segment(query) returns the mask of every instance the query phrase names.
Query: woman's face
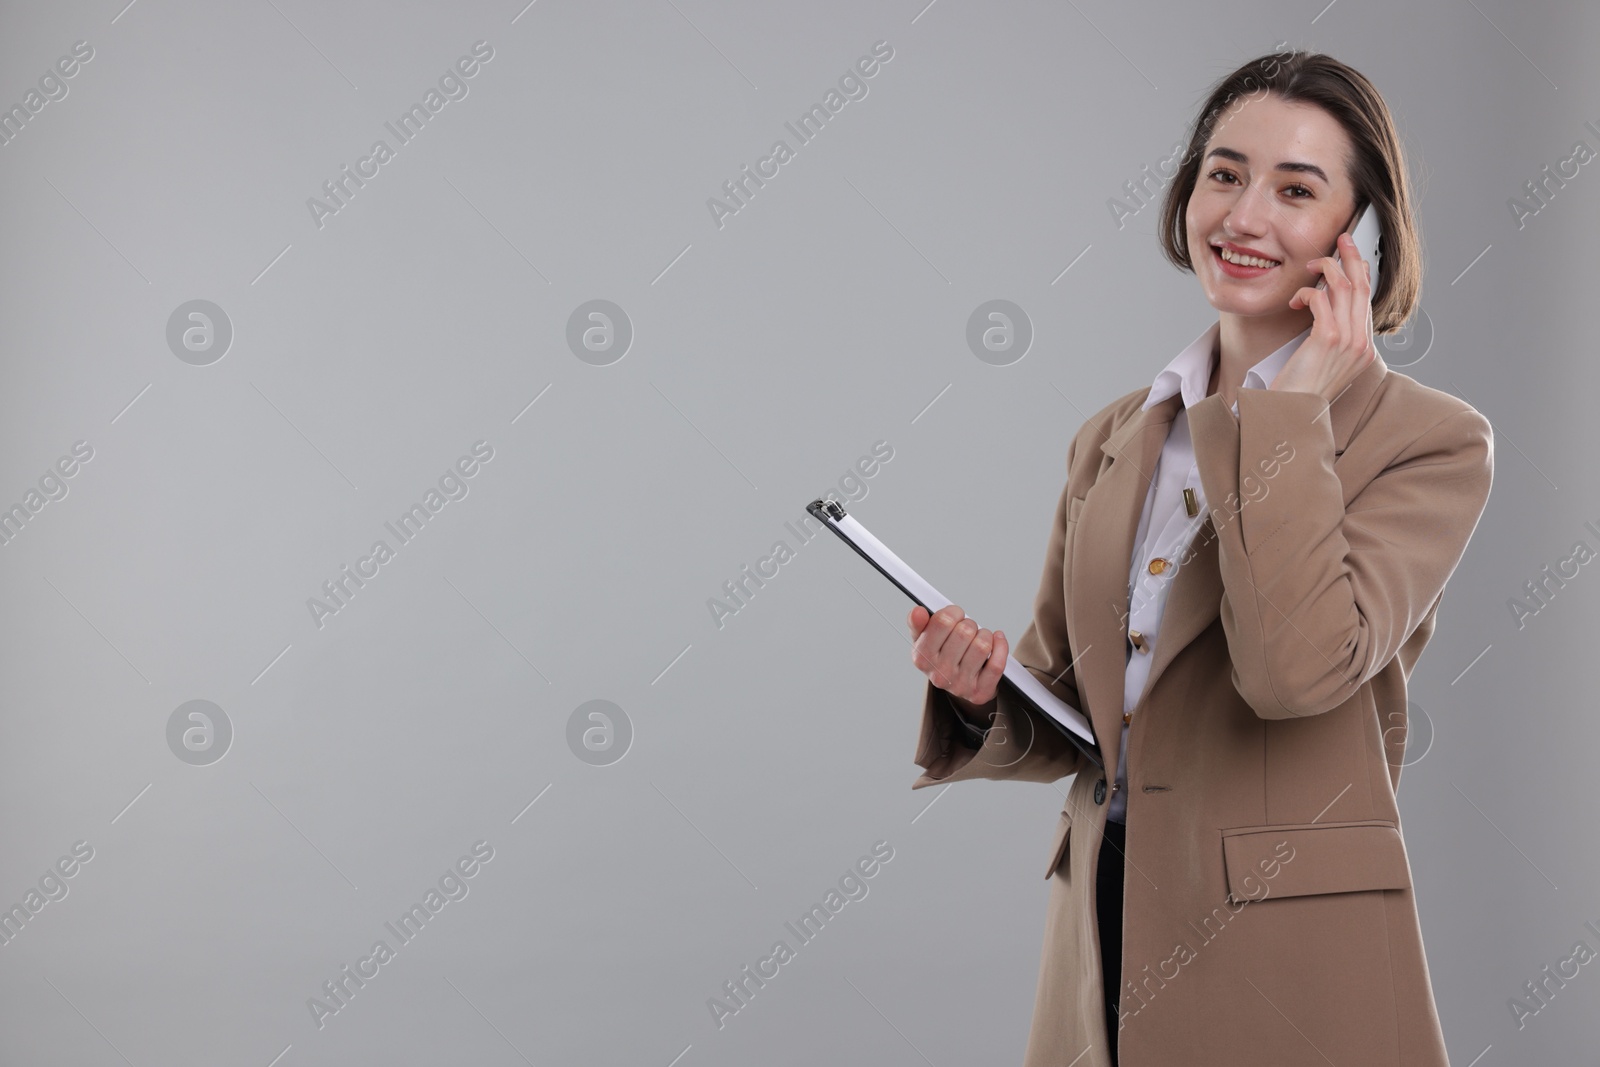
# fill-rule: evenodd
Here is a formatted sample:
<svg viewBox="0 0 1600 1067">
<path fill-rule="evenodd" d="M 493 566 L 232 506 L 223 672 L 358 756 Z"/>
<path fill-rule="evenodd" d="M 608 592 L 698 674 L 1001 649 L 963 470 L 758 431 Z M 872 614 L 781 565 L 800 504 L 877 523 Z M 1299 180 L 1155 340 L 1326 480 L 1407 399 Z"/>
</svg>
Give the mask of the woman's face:
<svg viewBox="0 0 1600 1067">
<path fill-rule="evenodd" d="M 1289 309 L 1288 302 L 1298 289 L 1315 284 L 1321 274 L 1305 266 L 1313 258 L 1333 254 L 1338 234 L 1349 224 L 1356 205 L 1354 189 L 1348 177 L 1349 138 L 1336 120 L 1316 105 L 1287 102 L 1273 93 L 1246 98 L 1220 120 L 1206 145 L 1186 214 L 1190 258 L 1209 303 L 1221 312 L 1248 316 L 1309 314 L 1305 309 Z M 1225 262 L 1221 248 L 1255 256 L 1248 263 L 1271 260 L 1269 267 Z"/>
</svg>

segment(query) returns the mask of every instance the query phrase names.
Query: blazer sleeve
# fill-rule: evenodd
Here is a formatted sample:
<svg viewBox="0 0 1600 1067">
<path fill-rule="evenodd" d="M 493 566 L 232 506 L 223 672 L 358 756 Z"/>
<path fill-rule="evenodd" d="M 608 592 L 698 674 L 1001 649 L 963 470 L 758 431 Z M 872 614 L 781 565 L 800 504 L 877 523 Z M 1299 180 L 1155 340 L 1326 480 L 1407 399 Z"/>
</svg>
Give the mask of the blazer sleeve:
<svg viewBox="0 0 1600 1067">
<path fill-rule="evenodd" d="M 929 681 L 925 685 L 922 720 L 915 762 L 925 770 L 911 788 L 977 778 L 1048 782 L 1073 774 L 1089 762 L 1053 723 L 1002 686 L 988 703 L 979 705 L 952 696 Z M 1081 708 L 1067 634 L 1063 580 L 1065 540 L 1072 485 L 1070 481 L 1060 494 L 1031 620 L 1021 638 L 1011 645 L 1011 655 L 1061 700 L 1076 708 Z M 1070 473 L 1077 445 L 1077 436 L 1068 448 L 1067 466 Z"/>
<path fill-rule="evenodd" d="M 1190 409 L 1190 425 L 1200 474 L 1217 534 L 1224 591 L 1220 614 L 1232 662 L 1234 687 L 1262 719 L 1283 719 L 1321 714 L 1342 704 L 1391 660 L 1441 595 L 1485 509 L 1492 479 L 1492 429 L 1487 419 L 1471 407 L 1455 411 L 1425 427 L 1345 506 L 1341 481 L 1334 471 L 1334 442 L 1327 403 L 1314 393 L 1250 388 L 1237 393 L 1238 417 L 1214 394 Z"/>
</svg>

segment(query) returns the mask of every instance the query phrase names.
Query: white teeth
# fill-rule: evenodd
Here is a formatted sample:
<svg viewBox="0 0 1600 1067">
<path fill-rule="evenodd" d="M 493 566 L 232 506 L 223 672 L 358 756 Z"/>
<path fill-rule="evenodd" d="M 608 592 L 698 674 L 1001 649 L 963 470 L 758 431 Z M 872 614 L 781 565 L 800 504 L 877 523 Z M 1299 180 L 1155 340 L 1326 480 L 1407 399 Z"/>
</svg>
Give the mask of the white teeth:
<svg viewBox="0 0 1600 1067">
<path fill-rule="evenodd" d="M 1278 265 L 1277 261 L 1268 260 L 1257 257 L 1236 253 L 1225 247 L 1220 247 L 1219 251 L 1222 258 L 1230 263 L 1255 267 L 1270 267 Z"/>
</svg>

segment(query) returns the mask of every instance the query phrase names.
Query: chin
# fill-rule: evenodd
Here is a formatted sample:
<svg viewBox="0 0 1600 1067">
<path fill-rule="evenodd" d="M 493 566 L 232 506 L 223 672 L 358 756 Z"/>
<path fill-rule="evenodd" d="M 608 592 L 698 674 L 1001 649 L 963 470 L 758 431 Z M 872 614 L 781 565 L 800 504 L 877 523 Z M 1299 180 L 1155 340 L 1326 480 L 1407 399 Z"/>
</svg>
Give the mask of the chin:
<svg viewBox="0 0 1600 1067">
<path fill-rule="evenodd" d="M 1292 311 L 1287 304 L 1293 294 L 1261 293 L 1247 295 L 1224 291 L 1220 293 L 1208 293 L 1207 298 L 1212 307 L 1220 312 L 1242 316 L 1266 316 L 1283 314 Z"/>
<path fill-rule="evenodd" d="M 1268 307 L 1254 300 L 1243 300 L 1232 294 L 1227 294 L 1222 296 L 1208 297 L 1208 301 L 1214 309 L 1219 312 L 1242 316 L 1254 316 L 1268 313 Z"/>
</svg>

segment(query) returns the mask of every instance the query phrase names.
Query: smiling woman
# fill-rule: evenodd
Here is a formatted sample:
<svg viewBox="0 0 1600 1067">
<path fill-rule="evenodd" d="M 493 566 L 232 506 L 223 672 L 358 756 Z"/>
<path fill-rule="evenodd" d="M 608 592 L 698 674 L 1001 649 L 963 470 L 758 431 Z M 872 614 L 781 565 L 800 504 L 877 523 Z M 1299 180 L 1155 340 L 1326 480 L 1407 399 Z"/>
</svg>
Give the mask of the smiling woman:
<svg viewBox="0 0 1600 1067">
<path fill-rule="evenodd" d="M 1255 58 L 1217 83 L 1190 129 L 1187 152 L 1162 205 L 1161 245 L 1170 260 L 1195 275 L 1218 319 L 1144 385 L 1089 416 L 1072 440 L 1031 620 L 1015 647 L 1016 662 L 1093 724 L 1100 768 L 998 681 L 1010 652 L 1004 633 L 982 629 L 956 606 L 911 609 L 912 663 L 927 675 L 914 789 L 977 778 L 1071 784 L 1048 851 L 1049 909 L 1025 1067 L 1340 1063 L 1379 1067 L 1444 1067 L 1449 1062 L 1432 993 L 1395 793 L 1403 762 L 1408 678 L 1432 634 L 1442 594 L 1486 505 L 1493 473 L 1492 427 L 1466 402 L 1387 368 L 1370 335 L 1400 329 L 1416 307 L 1421 268 L 1404 163 L 1390 110 L 1365 76 L 1327 55 L 1299 52 Z M 1383 271 L 1374 277 L 1347 229 L 1365 207 L 1379 217 Z M 1208 938 L 1195 916 L 1225 915 L 1227 936 Z M 1246 880 L 1267 869 L 1281 872 L 1258 900 Z M 1265 493 L 1255 475 L 1281 467 Z"/>
<path fill-rule="evenodd" d="M 1249 64 L 1217 87 L 1190 132 L 1188 146 L 1163 206 L 1159 231 L 1163 253 L 1181 269 L 1195 272 L 1210 299 L 1222 294 L 1246 308 L 1279 307 L 1296 288 L 1316 282 L 1305 261 L 1325 255 L 1358 203 L 1373 203 L 1384 236 L 1382 277 L 1371 301 L 1373 332 L 1383 334 L 1401 329 L 1416 307 L 1421 283 L 1420 248 L 1402 150 L 1386 105 L 1368 79 L 1330 57 L 1301 54 L 1293 66 L 1292 80 L 1281 74 L 1265 83 L 1271 91 L 1232 110 L 1219 110 L 1222 103 L 1250 92 L 1246 79 L 1258 77 Z M 1227 288 L 1220 277 L 1254 278 L 1271 273 L 1272 267 L 1225 272 L 1223 249 L 1249 257 L 1243 264 L 1290 264 L 1270 285 Z"/>
</svg>

